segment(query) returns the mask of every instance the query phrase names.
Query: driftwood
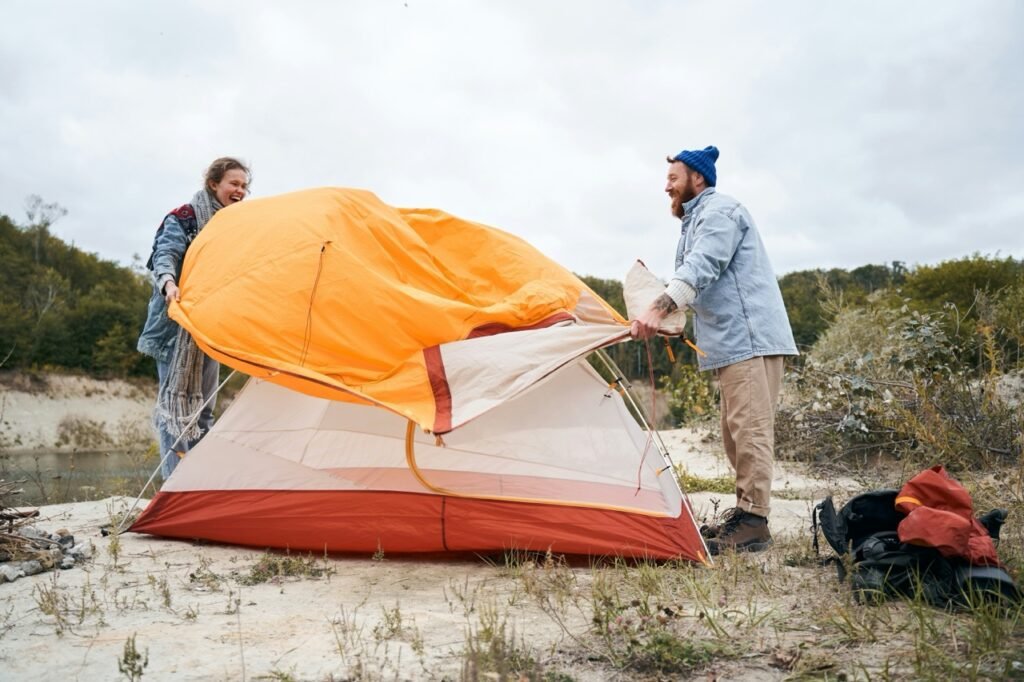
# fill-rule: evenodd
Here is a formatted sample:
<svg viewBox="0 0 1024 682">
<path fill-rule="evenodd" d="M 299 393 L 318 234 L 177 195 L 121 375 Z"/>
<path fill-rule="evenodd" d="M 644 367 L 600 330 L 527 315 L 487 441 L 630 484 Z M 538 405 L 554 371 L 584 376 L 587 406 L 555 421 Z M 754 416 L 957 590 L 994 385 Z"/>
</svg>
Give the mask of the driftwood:
<svg viewBox="0 0 1024 682">
<path fill-rule="evenodd" d="M 16 528 L 31 519 L 40 515 L 38 509 L 21 510 L 13 507 L 13 498 L 22 492 L 21 485 L 25 481 L 8 481 L 0 480 L 0 525 L 6 524 L 6 533 L 0 533 L 0 550 L 4 544 L 11 542 L 10 538 L 12 538 Z"/>
</svg>

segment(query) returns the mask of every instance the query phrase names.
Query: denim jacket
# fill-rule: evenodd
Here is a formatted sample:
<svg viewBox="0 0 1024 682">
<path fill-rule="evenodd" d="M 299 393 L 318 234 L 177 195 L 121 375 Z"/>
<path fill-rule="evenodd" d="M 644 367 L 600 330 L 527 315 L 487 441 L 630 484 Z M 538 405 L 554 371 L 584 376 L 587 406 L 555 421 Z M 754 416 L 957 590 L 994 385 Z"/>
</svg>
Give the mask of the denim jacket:
<svg viewBox="0 0 1024 682">
<path fill-rule="evenodd" d="M 698 357 L 699 368 L 703 370 L 715 369 L 760 356 L 798 354 L 779 286 L 758 232 L 748 211 L 733 198 L 719 193 L 712 186 L 685 204 L 676 256 L 674 277 L 693 287 L 697 295 L 691 306 L 694 311 L 694 324 L 697 345 L 708 355 Z"/>
<path fill-rule="evenodd" d="M 137 350 L 161 361 L 168 361 L 172 354 L 179 327 L 167 314 L 167 306 L 161 289 L 169 278 L 178 283 L 185 254 L 191 239 L 177 216 L 173 213 L 166 216 L 154 239 L 151 261 L 153 292 L 148 305 L 147 318 L 137 344 Z"/>
</svg>

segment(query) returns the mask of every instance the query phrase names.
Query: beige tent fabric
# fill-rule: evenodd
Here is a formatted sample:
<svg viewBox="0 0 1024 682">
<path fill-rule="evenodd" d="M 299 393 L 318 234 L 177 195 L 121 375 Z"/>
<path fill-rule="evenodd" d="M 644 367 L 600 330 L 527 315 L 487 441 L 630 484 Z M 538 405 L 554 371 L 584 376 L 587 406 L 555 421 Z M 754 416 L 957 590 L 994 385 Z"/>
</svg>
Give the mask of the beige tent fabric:
<svg viewBox="0 0 1024 682">
<path fill-rule="evenodd" d="M 417 465 L 431 484 L 465 495 L 576 502 L 583 505 L 619 507 L 677 518 L 683 501 L 671 472 L 658 473 L 667 463 L 629 414 L 620 395 L 610 389 L 585 360 L 575 362 L 446 436 L 440 448 L 432 435 L 417 431 L 414 448 Z M 431 493 L 413 474 L 406 462 L 405 435 L 407 421 L 387 410 L 307 396 L 262 380 L 251 380 L 204 440 L 184 459 L 162 490 L 169 492 L 212 490 L 382 490 Z"/>
<path fill-rule="evenodd" d="M 636 261 L 626 275 L 623 292 L 629 320 L 633 320 L 641 316 L 656 298 L 665 292 L 666 285 L 657 276 L 650 272 L 642 262 Z M 677 310 L 665 317 L 661 324 L 659 331 L 665 335 L 674 336 L 682 333 L 686 323 L 686 310 Z"/>
<path fill-rule="evenodd" d="M 478 338 L 442 345 L 440 349 L 446 377 L 452 398 L 451 417 L 453 426 L 465 424 L 521 393 L 586 352 L 609 344 L 628 336 L 628 331 L 617 325 L 597 325 L 579 326 L 566 322 L 558 326 Z"/>
</svg>

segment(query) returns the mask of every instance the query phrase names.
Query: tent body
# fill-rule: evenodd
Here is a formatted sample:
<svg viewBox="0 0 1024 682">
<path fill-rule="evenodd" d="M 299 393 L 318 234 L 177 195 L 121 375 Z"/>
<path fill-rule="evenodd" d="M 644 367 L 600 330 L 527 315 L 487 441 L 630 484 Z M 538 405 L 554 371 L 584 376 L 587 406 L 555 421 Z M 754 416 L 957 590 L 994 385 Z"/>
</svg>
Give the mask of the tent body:
<svg viewBox="0 0 1024 682">
<path fill-rule="evenodd" d="M 253 378 L 205 438 L 187 455 L 133 526 L 133 531 L 183 538 L 199 538 L 243 545 L 321 552 L 419 553 L 524 550 L 600 556 L 706 559 L 706 552 L 689 508 L 665 460 L 631 417 L 619 393 L 610 388 L 585 361 L 578 361 L 438 441 L 399 416 L 376 407 L 306 395 Z"/>
<path fill-rule="evenodd" d="M 168 311 L 208 355 L 253 377 L 226 413 L 177 468 L 132 527 L 137 532 L 297 550 L 398 553 L 521 549 L 579 554 L 706 559 L 705 547 L 667 462 L 632 419 L 619 396 L 584 361 L 588 352 L 629 338 L 627 321 L 573 274 L 516 236 L 436 210 L 395 208 L 364 190 L 322 188 L 237 203 L 218 211 L 189 247 L 182 269 L 181 300 Z"/>
</svg>

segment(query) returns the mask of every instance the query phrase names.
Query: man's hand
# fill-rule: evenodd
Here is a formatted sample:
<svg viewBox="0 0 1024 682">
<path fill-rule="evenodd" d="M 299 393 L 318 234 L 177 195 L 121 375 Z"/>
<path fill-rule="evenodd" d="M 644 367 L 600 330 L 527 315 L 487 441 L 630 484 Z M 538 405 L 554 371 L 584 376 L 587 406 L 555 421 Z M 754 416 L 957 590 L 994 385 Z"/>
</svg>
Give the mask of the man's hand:
<svg viewBox="0 0 1024 682">
<path fill-rule="evenodd" d="M 172 301 L 180 301 L 180 291 L 175 282 L 169 279 L 164 286 L 164 295 L 166 304 L 169 306 Z"/>
<path fill-rule="evenodd" d="M 677 306 L 673 299 L 666 294 L 661 294 L 651 305 L 646 312 L 637 319 L 631 322 L 631 337 L 639 339 L 648 339 L 654 336 L 660 327 L 661 323 L 668 314 L 676 310 Z"/>
</svg>

